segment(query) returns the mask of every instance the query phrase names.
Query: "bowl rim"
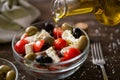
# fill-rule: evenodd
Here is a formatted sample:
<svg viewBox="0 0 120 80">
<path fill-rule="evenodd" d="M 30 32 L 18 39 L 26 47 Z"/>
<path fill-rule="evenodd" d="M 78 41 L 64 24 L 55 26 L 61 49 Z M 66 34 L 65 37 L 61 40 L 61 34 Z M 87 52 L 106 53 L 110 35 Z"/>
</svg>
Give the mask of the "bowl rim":
<svg viewBox="0 0 120 80">
<path fill-rule="evenodd" d="M 54 63 L 44 63 L 44 65 L 63 65 L 74 61 L 77 60 L 83 56 L 83 55 L 88 54 L 87 50 L 88 52 L 90 45 L 90 40 L 87 33 L 82 29 L 80 27 L 80 29 L 87 38 L 88 42 L 86 47 L 83 52 L 79 55 L 73 58 L 62 62 Z M 15 54 L 20 58 L 34 64 L 39 64 L 36 62 L 32 62 L 34 61 L 27 60 L 23 57 L 18 54 L 14 48 L 14 46 L 15 42 L 14 44 L 16 36 L 21 32 L 24 32 L 22 31 L 26 29 L 22 29 L 16 33 L 13 37 L 12 40 L 12 44 L 13 54 Z M 44 21 L 40 22 L 34 23 L 37 24 L 44 23 Z M 80 60 L 79 63 L 81 64 L 83 61 Z M 33 23 L 33 25 L 34 25 L 34 24 Z M 73 25 L 73 27 L 74 27 L 74 26 Z M 38 69 L 37 68 L 37 70 L 38 70 Z"/>
<path fill-rule="evenodd" d="M 4 61 L 11 65 L 14 69 L 16 74 L 15 80 L 18 80 L 18 70 L 16 66 L 10 61 L 6 59 L 2 58 L 0 58 L 0 60 Z"/>
</svg>

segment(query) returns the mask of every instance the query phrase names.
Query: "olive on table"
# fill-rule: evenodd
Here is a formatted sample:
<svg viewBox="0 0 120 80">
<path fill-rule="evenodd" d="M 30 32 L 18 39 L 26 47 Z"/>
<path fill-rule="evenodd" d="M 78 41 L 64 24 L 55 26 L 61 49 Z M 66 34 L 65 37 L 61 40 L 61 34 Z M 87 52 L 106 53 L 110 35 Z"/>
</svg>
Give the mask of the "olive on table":
<svg viewBox="0 0 120 80">
<path fill-rule="evenodd" d="M 28 26 L 30 27 L 26 28 L 25 33 L 29 36 L 31 36 L 35 34 L 35 32 L 36 34 L 38 30 L 37 27 L 33 26 Z"/>
</svg>

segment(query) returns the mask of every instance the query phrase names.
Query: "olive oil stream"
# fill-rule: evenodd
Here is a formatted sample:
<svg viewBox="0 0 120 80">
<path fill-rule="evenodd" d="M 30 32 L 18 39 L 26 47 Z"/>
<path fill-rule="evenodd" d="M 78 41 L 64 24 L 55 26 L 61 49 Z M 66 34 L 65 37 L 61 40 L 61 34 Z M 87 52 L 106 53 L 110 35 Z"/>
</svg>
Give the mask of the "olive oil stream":
<svg viewBox="0 0 120 80">
<path fill-rule="evenodd" d="M 53 2 L 53 4 L 57 4 L 57 5 L 53 5 L 52 7 L 54 7 L 52 11 L 54 20 L 56 23 L 62 18 L 69 16 L 81 14 L 92 13 L 95 15 L 96 19 L 105 25 L 111 26 L 118 25 L 116 24 L 120 23 L 120 0 L 61 0 L 62 2 L 58 5 L 58 3 Z M 54 0 L 56 1 L 58 0 Z"/>
</svg>

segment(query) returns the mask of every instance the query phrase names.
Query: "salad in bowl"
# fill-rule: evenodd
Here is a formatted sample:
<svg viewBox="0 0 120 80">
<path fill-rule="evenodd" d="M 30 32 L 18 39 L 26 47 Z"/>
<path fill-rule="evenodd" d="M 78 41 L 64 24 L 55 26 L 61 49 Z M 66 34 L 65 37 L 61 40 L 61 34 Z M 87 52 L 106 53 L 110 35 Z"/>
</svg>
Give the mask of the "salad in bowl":
<svg viewBox="0 0 120 80">
<path fill-rule="evenodd" d="M 67 23 L 60 24 L 59 26 L 54 26 L 56 25 L 50 22 L 41 22 L 30 26 L 23 30 L 22 30 L 16 34 L 13 38 L 12 43 L 12 48 L 14 53 L 13 53 L 16 60 L 22 67 L 26 71 L 32 75 L 41 79 L 59 79 L 67 77 L 72 74 L 79 69 L 79 68 L 87 58 L 89 50 L 89 46 L 90 42 L 89 43 L 89 38 L 86 32 L 83 30 Z"/>
</svg>

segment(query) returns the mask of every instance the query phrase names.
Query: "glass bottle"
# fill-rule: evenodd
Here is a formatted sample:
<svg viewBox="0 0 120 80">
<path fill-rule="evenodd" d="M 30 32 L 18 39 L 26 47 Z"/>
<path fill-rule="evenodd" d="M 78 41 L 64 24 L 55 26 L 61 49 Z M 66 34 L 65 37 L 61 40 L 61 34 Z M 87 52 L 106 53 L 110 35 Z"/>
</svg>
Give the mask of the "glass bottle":
<svg viewBox="0 0 120 80">
<path fill-rule="evenodd" d="M 53 17 L 55 21 L 56 22 L 60 20 L 62 18 L 69 16 L 81 14 L 92 13 L 94 14 L 97 20 L 106 25 L 113 26 L 118 24 L 119 22 L 120 24 L 120 0 L 53 0 L 51 5 L 51 9 L 52 11 Z"/>
</svg>

